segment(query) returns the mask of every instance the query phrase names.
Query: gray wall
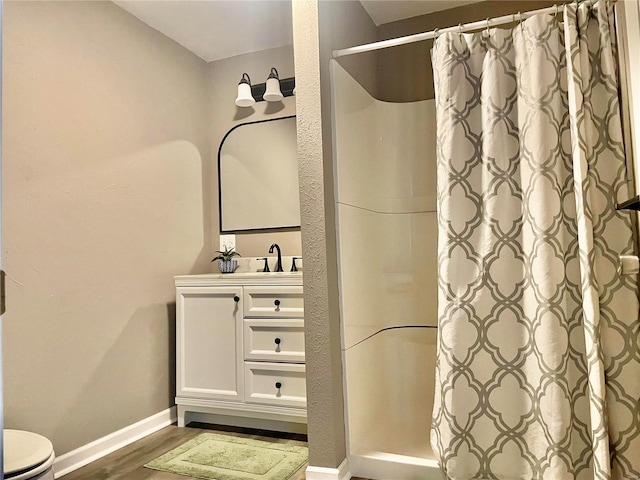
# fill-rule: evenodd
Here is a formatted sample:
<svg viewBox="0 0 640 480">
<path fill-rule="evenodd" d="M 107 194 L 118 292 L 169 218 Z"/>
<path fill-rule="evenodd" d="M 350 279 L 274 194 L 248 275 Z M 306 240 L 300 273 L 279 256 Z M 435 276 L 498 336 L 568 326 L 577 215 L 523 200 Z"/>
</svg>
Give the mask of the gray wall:
<svg viewBox="0 0 640 480">
<path fill-rule="evenodd" d="M 207 134 L 206 89 L 206 63 L 110 2 L 9 2 L 4 3 L 3 42 L 3 253 L 7 275 L 7 303 L 3 341 L 6 427 L 36 431 L 50 438 L 59 455 L 172 406 L 174 393 L 174 291 L 173 274 L 208 271 L 212 228 L 203 211 L 208 200 L 203 193 L 203 163 L 211 157 Z"/>
<path fill-rule="evenodd" d="M 410 44 L 381 50 L 377 52 L 377 98 L 388 102 L 408 102 L 434 98 L 430 50 L 433 44 L 432 40 Z M 553 5 L 554 1 L 544 0 L 512 0 L 508 1 L 487 1 L 468 5 L 408 19 L 381 25 L 377 29 L 378 41 L 457 25 L 461 23 L 466 23 L 484 20 L 488 17 L 494 18 L 500 16 L 542 8 Z M 498 28 L 508 28 L 507 24 Z"/>
<path fill-rule="evenodd" d="M 285 77 L 294 75 L 292 46 L 207 63 L 108 1 L 82 2 L 8 2 L 4 2 L 3 161 L 4 267 L 7 273 L 8 310 L 4 317 L 5 426 L 34 431 L 51 438 L 58 456 L 172 406 L 174 402 L 175 312 L 174 274 L 213 272 L 212 253 L 218 248 L 217 153 L 221 137 L 237 123 L 295 114 L 295 98 L 285 98 L 283 110 L 265 111 L 266 102 L 241 111 L 234 104 L 237 83 L 244 71 L 263 82 L 273 65 Z M 238 248 L 244 256 L 264 255 L 271 239 L 282 243 L 286 255 L 300 255 L 300 231 L 265 236 L 249 234 L 238 237 Z"/>
<path fill-rule="evenodd" d="M 376 41 L 378 37 L 378 29 L 358 0 L 341 0 L 337 1 L 320 2 L 321 22 L 321 39 L 324 49 L 322 61 L 323 68 L 328 68 L 327 62 L 333 50 Z M 345 57 L 341 57 L 338 61 L 343 68 L 348 72 L 374 97 L 379 95 L 379 82 L 377 70 L 378 52 L 366 52 L 366 53 Z"/>
</svg>

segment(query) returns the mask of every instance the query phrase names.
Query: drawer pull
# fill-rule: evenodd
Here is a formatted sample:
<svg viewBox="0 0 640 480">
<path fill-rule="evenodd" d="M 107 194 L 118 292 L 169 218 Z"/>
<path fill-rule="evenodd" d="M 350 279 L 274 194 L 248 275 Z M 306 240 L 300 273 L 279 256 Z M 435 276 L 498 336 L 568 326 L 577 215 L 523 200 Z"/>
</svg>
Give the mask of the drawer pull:
<svg viewBox="0 0 640 480">
<path fill-rule="evenodd" d="M 275 338 L 274 342 L 275 342 L 276 345 L 280 345 L 281 341 L 281 339 L 279 338 Z"/>
<path fill-rule="evenodd" d="M 274 301 L 274 305 L 277 307 L 279 306 L 281 302 L 279 301 L 281 300 L 277 299 Z"/>
<path fill-rule="evenodd" d="M 234 302 L 237 303 L 239 302 L 240 298 L 240 297 L 236 295 L 236 296 L 233 297 Z"/>
<path fill-rule="evenodd" d="M 280 389 L 282 387 L 282 383 L 280 382 L 276 382 L 275 385 L 276 389 Z"/>
</svg>

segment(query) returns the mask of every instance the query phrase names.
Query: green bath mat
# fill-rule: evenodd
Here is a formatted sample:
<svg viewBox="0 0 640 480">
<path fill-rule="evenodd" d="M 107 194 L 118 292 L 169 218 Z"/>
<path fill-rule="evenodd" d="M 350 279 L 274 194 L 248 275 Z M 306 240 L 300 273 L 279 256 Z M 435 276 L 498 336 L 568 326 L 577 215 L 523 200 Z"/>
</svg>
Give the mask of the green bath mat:
<svg viewBox="0 0 640 480">
<path fill-rule="evenodd" d="M 262 441 L 212 433 L 203 433 L 143 466 L 149 468 L 204 479 L 227 480 L 286 480 L 308 461 L 308 449 L 304 447 Z"/>
</svg>

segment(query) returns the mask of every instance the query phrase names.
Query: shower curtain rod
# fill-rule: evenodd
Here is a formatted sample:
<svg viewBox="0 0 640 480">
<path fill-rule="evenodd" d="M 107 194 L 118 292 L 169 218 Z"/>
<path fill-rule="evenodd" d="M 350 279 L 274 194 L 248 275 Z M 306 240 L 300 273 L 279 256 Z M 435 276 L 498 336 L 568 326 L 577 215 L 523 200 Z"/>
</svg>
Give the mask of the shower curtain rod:
<svg viewBox="0 0 640 480">
<path fill-rule="evenodd" d="M 504 24 L 518 22 L 537 14 L 544 14 L 557 13 L 564 4 L 561 4 L 541 9 L 497 17 L 492 19 L 488 18 L 484 20 L 441 29 L 385 40 L 343 49 L 333 50 L 332 55 L 335 58 L 371 51 L 432 39 L 438 35 L 450 32 L 463 32 L 493 27 Z M 593 4 L 597 0 L 586 0 L 579 2 L 589 5 Z"/>
</svg>

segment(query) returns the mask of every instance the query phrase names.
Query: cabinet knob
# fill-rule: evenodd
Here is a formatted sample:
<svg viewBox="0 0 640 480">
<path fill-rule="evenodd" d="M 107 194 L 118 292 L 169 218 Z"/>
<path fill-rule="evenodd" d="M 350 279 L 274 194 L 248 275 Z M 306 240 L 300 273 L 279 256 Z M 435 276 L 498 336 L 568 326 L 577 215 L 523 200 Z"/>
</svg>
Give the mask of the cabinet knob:
<svg viewBox="0 0 640 480">
<path fill-rule="evenodd" d="M 276 345 L 279 345 L 281 343 L 281 339 L 276 337 L 274 341 Z"/>
<path fill-rule="evenodd" d="M 238 303 L 240 299 L 240 297 L 236 295 L 236 296 L 233 297 L 234 302 Z"/>
<path fill-rule="evenodd" d="M 282 387 L 282 383 L 280 382 L 276 382 L 275 385 L 276 388 L 279 389 Z"/>
<path fill-rule="evenodd" d="M 280 305 L 280 303 L 281 303 L 279 299 L 276 299 L 274 302 L 274 304 L 276 307 Z"/>
</svg>

